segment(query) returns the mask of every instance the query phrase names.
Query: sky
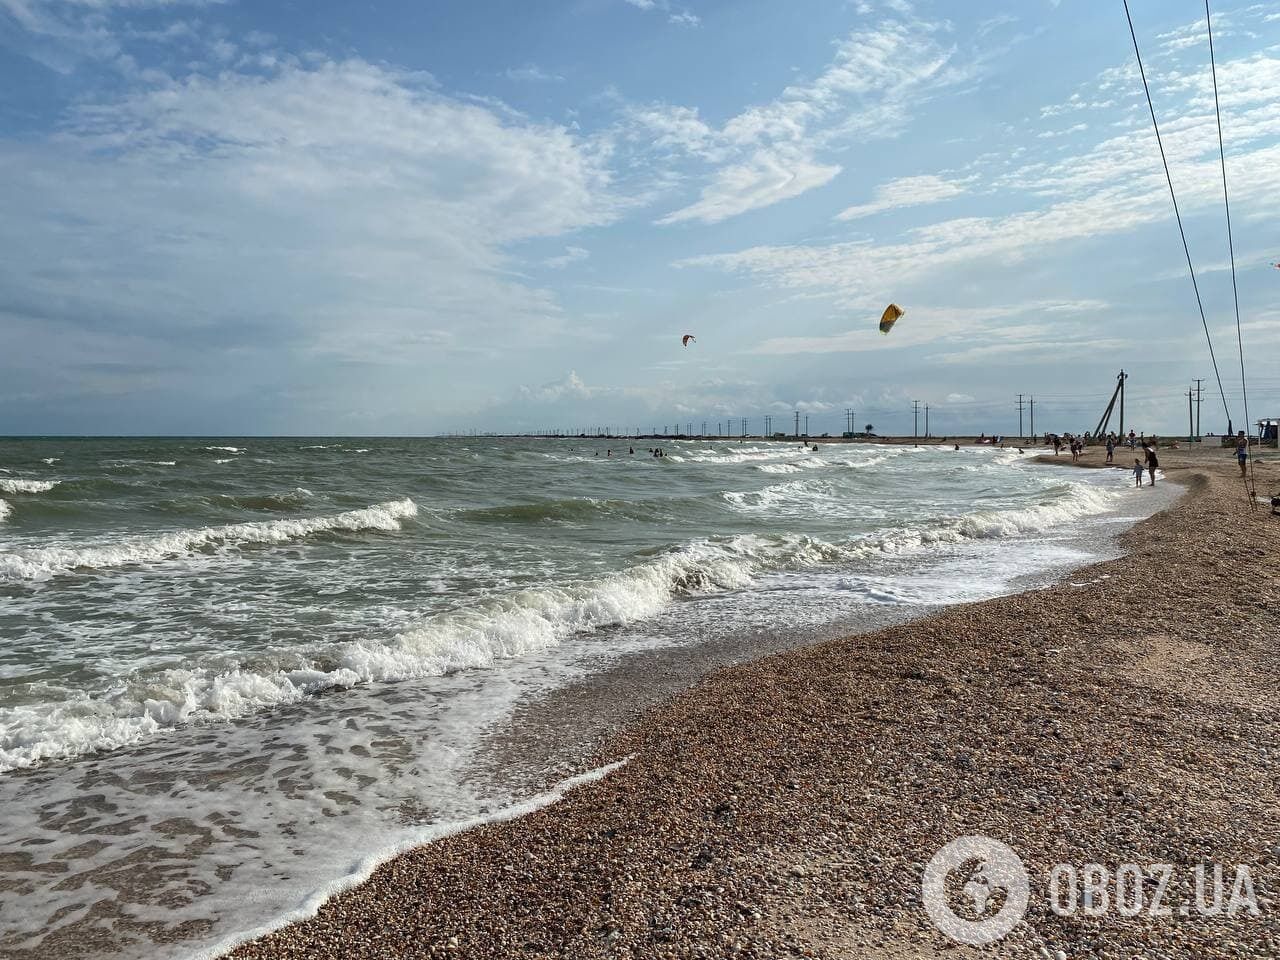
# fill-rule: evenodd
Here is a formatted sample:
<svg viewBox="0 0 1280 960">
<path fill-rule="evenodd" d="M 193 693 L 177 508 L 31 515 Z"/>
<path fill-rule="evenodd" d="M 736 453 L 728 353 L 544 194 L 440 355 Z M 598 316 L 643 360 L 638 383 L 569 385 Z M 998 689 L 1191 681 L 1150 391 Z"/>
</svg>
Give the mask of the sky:
<svg viewBox="0 0 1280 960">
<path fill-rule="evenodd" d="M 1204 379 L 1203 430 L 1222 432 L 1227 423 L 1120 3 L 1097 0 L 432 0 L 0 0 L 0 434 L 411 435 L 475 431 L 695 428 L 791 429 L 798 410 L 813 434 L 872 424 L 879 433 L 912 433 L 917 399 L 933 433 L 1018 433 L 1018 396 L 1035 397 L 1036 431 L 1094 428 L 1122 367 L 1129 373 L 1125 426 L 1166 435 L 1187 432 L 1187 389 Z M 1280 7 L 1246 2 L 1214 9 L 1214 38 L 1251 416 L 1280 415 L 1280 39 Z M 1231 417 L 1245 420 L 1203 3 L 1192 0 L 1133 0 L 1131 6 Z M 888 337 L 875 328 L 889 301 L 907 311 Z"/>
</svg>

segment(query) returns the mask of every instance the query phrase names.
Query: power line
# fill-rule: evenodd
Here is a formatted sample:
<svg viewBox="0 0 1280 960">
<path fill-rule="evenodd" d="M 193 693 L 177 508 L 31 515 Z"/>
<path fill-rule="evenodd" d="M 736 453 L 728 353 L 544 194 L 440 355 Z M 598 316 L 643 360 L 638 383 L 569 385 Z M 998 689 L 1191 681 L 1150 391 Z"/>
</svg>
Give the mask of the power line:
<svg viewBox="0 0 1280 960">
<path fill-rule="evenodd" d="M 1216 76 L 1216 64 L 1213 45 L 1209 0 L 1205 0 L 1206 21 L 1215 103 L 1215 111 L 1220 151 L 1220 159 L 1224 196 L 1224 207 L 1228 237 L 1234 306 L 1241 376 L 1242 398 L 1245 419 L 1246 455 L 1248 451 L 1252 425 L 1250 421 L 1242 339 L 1240 313 L 1229 202 L 1229 198 L 1221 117 Z M 1248 456 L 1250 483 L 1254 481 L 1252 456 Z M 1250 502 L 1254 503 L 1253 491 L 1249 490 Z"/>
<path fill-rule="evenodd" d="M 1140 54 L 1136 34 L 1127 0 L 1123 0 L 1127 20 L 1144 89 L 1175 214 L 1205 334 L 1224 409 L 1227 413 L 1230 421 L 1230 413 L 1217 364 L 1189 249 L 1163 144 L 1144 68 Z"/>
</svg>

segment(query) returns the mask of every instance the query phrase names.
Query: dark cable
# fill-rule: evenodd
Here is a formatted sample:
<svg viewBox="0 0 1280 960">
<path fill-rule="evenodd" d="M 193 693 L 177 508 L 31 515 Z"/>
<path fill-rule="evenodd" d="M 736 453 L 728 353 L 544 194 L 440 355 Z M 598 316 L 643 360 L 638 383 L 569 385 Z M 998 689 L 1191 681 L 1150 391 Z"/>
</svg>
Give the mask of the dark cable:
<svg viewBox="0 0 1280 960">
<path fill-rule="evenodd" d="M 1123 0 L 1126 15 L 1155 133 L 1166 177 L 1199 311 L 1224 409 L 1230 421 L 1230 413 L 1220 375 L 1190 254 L 1188 244 L 1176 199 L 1174 188 L 1157 121 L 1150 92 L 1140 54 L 1135 31 L 1127 0 Z"/>
<path fill-rule="evenodd" d="M 1215 110 L 1220 151 L 1220 160 L 1224 193 L 1224 200 L 1230 257 L 1232 282 L 1245 421 L 1246 447 L 1247 453 L 1252 425 L 1249 418 L 1239 303 L 1230 212 L 1223 135 L 1216 74 L 1216 65 L 1213 44 L 1209 0 L 1205 0 L 1206 19 L 1215 101 Z M 1250 480 L 1254 480 L 1253 469 L 1253 456 L 1248 456 Z"/>
</svg>

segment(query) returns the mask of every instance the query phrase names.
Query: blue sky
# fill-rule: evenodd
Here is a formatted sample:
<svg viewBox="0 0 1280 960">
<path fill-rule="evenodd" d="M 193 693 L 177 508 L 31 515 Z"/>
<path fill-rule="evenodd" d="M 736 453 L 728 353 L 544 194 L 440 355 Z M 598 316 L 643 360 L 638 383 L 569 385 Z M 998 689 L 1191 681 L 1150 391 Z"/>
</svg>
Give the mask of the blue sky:
<svg viewBox="0 0 1280 960">
<path fill-rule="evenodd" d="M 190 0 L 0 0 L 0 433 L 414 434 L 463 429 L 666 425 L 809 415 L 811 432 L 842 429 L 846 407 L 884 432 L 912 430 L 911 400 L 930 403 L 933 432 L 1015 432 L 1017 393 L 1037 396 L 1037 429 L 1091 429 L 1122 366 L 1130 371 L 1129 424 L 1167 434 L 1185 430 L 1186 389 L 1206 377 L 1205 430 L 1225 427 L 1120 3 L 1067 0 L 727 2 L 661 0 L 297 3 Z M 1214 11 L 1252 415 L 1280 414 L 1280 270 L 1280 13 L 1273 4 L 1241 3 Z M 1132 4 L 1233 416 L 1243 415 L 1202 4 L 1189 0 L 1136 0 Z M 908 311 L 888 338 L 874 328 L 890 300 Z"/>
</svg>

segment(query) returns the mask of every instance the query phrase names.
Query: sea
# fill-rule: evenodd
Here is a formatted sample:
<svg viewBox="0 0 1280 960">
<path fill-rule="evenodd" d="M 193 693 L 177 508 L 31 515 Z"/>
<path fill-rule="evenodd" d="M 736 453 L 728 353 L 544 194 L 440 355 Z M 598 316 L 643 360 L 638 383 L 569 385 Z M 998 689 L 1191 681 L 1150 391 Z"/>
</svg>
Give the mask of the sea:
<svg viewBox="0 0 1280 960">
<path fill-rule="evenodd" d="M 471 825 L 550 803 L 585 773 L 581 764 L 613 725 L 715 666 L 1046 583 L 1116 550 L 1115 535 L 1160 505 L 1150 487 L 1136 491 L 1126 470 L 1069 470 L 1031 462 L 1037 450 L 1010 447 L 740 440 L 623 439 L 55 438 L 0 441 L 0 957 L 212 957 L 244 937 L 301 916 L 396 852 Z"/>
</svg>

